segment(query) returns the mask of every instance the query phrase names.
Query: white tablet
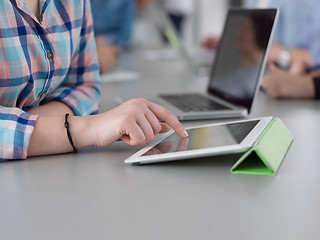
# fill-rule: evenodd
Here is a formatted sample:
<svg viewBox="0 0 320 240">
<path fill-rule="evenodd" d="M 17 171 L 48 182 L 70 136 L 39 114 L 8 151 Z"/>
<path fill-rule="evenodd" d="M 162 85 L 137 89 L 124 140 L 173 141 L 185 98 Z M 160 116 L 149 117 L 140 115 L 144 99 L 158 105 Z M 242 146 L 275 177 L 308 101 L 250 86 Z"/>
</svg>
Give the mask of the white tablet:
<svg viewBox="0 0 320 240">
<path fill-rule="evenodd" d="M 251 148 L 255 144 L 259 137 L 273 120 L 273 117 L 264 117 L 258 119 L 246 120 L 200 126 L 186 129 L 189 135 L 189 138 L 181 138 L 172 130 L 167 133 L 163 134 L 158 138 L 150 143 L 145 147 L 124 161 L 125 163 L 138 165 L 143 164 L 180 160 L 209 156 L 244 152 Z"/>
</svg>

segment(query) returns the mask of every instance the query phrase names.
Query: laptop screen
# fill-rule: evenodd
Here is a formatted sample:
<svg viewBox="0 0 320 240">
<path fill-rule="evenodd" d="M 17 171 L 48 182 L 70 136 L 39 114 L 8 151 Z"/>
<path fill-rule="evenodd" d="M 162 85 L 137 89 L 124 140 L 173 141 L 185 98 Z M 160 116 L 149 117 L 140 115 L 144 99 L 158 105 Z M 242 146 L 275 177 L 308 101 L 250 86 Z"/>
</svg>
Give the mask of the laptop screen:
<svg viewBox="0 0 320 240">
<path fill-rule="evenodd" d="M 240 10 L 238 9 L 229 11 L 224 30 L 217 53 L 216 59 L 213 65 L 209 86 L 209 93 L 213 94 L 227 101 L 246 108 L 250 111 L 253 101 L 259 87 L 259 82 L 261 73 L 264 69 L 265 58 L 277 12 L 277 9 L 264 9 Z"/>
</svg>

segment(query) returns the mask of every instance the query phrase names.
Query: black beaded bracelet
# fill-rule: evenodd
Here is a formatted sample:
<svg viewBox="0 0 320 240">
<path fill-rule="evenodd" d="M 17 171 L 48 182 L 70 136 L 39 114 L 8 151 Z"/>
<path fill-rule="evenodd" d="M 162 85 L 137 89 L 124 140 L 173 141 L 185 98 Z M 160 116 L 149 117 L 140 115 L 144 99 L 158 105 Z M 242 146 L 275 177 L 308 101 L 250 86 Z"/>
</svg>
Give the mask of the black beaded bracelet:
<svg viewBox="0 0 320 240">
<path fill-rule="evenodd" d="M 69 113 L 68 113 L 66 114 L 65 115 L 65 124 L 64 124 L 67 131 L 68 138 L 70 143 L 73 148 L 73 152 L 76 153 L 78 151 L 75 147 L 73 142 L 71 134 L 69 129 L 70 125 L 68 121 L 68 119 Z"/>
</svg>

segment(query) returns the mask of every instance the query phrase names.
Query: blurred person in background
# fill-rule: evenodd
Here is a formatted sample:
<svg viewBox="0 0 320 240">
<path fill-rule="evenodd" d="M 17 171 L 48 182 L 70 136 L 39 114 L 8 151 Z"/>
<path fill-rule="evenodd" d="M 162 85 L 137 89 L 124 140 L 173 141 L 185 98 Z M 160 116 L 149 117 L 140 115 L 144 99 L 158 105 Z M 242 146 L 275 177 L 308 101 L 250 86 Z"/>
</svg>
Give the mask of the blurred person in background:
<svg viewBox="0 0 320 240">
<path fill-rule="evenodd" d="M 270 50 L 268 58 L 268 63 L 272 62 L 275 63 L 282 68 L 294 73 L 302 72 L 299 68 L 299 58 L 308 58 L 308 51 L 305 47 L 305 44 L 301 44 L 301 35 L 305 30 L 307 25 L 310 20 L 308 19 L 316 2 L 315 0 L 307 0 L 303 1 L 297 0 L 244 0 L 244 6 L 250 8 L 279 8 L 280 13 L 273 39 L 273 43 Z M 288 49 L 292 49 L 290 53 Z M 307 51 L 299 51 L 302 49 Z"/>
<path fill-rule="evenodd" d="M 184 24 L 186 19 L 191 15 L 194 10 L 194 0 L 160 0 L 161 3 L 162 1 L 163 6 L 166 11 L 168 16 L 176 28 L 178 33 L 182 36 Z"/>
<path fill-rule="evenodd" d="M 299 38 L 298 46 L 301 48 L 296 48 L 288 49 L 291 56 L 290 63 L 290 71 L 286 72 L 273 64 L 269 64 L 270 74 L 264 78 L 263 88 L 268 94 L 270 96 L 274 98 L 313 98 L 320 99 L 320 32 L 320 28 L 319 24 L 320 20 L 320 3 L 316 3 L 314 2 L 311 13 L 305 26 L 297 35 L 296 38 Z"/>
<path fill-rule="evenodd" d="M 276 29 L 273 38 L 273 43 L 270 50 L 268 58 L 268 62 L 274 62 L 282 68 L 289 69 L 293 74 L 300 70 L 297 70 L 296 61 L 302 57 L 304 58 L 308 57 L 305 52 L 297 51 L 293 51 L 292 54 L 287 50 L 295 48 L 298 49 L 304 48 L 300 39 L 301 32 L 304 32 L 309 20 L 308 19 L 309 16 L 315 3 L 315 0 L 307 0 L 303 1 L 295 0 L 244 0 L 244 7 L 249 8 L 278 8 L 280 11 Z M 202 44 L 205 48 L 216 49 L 219 43 L 220 39 L 218 36 L 211 36 L 204 39 Z"/>
<path fill-rule="evenodd" d="M 315 0 L 297 1 L 299 0 L 245 0 L 244 7 L 261 8 L 271 7 L 280 9 L 280 14 L 273 41 L 268 58 L 268 66 L 271 72 L 264 79 L 263 84 L 263 88 L 271 98 L 320 98 L 320 85 L 319 81 L 320 73 L 320 29 L 319 25 L 320 19 L 320 3 Z M 219 43 L 219 37 L 208 37 L 203 42 L 203 46 L 210 49 L 216 49 Z"/>
<path fill-rule="evenodd" d="M 132 43 L 132 34 L 137 8 L 141 9 L 153 0 L 91 0 L 92 8 L 92 12 L 94 23 L 94 28 L 99 62 L 100 66 L 100 71 L 102 74 L 107 72 L 115 66 L 121 49 L 128 48 Z"/>
</svg>

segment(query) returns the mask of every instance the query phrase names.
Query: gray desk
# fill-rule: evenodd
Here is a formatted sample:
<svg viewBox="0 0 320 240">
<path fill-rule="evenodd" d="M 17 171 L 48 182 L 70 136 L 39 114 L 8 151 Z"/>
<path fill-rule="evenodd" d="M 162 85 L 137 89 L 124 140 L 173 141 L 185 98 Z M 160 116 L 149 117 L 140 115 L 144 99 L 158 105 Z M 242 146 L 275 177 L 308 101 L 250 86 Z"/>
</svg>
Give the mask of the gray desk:
<svg viewBox="0 0 320 240">
<path fill-rule="evenodd" d="M 231 175 L 229 171 L 235 160 L 235 156 L 229 156 L 137 167 L 124 165 L 123 160 L 135 152 L 140 147 L 130 147 L 120 142 L 102 149 L 91 148 L 83 150 L 76 154 L 31 158 L 24 161 L 5 162 L 0 164 L 0 240 L 43 240 L 72 239 L 77 240 L 100 239 L 187 239 L 251 239 L 268 240 L 273 239 L 308 240 L 319 239 L 320 213 L 320 149 L 320 103 L 312 101 L 273 101 L 261 92 L 251 117 L 270 115 L 281 117 L 294 134 L 295 140 L 278 173 L 275 177 Z M 150 95 L 165 90 L 169 92 L 182 88 L 187 90 L 205 88 L 206 80 L 196 79 L 186 72 L 182 62 L 145 62 L 141 61 L 143 79 L 138 81 L 104 84 L 101 110 L 107 110 L 116 105 L 114 100 L 117 91 L 128 96 L 136 96 L 142 93 Z M 186 122 L 187 126 L 195 122 Z"/>
</svg>

